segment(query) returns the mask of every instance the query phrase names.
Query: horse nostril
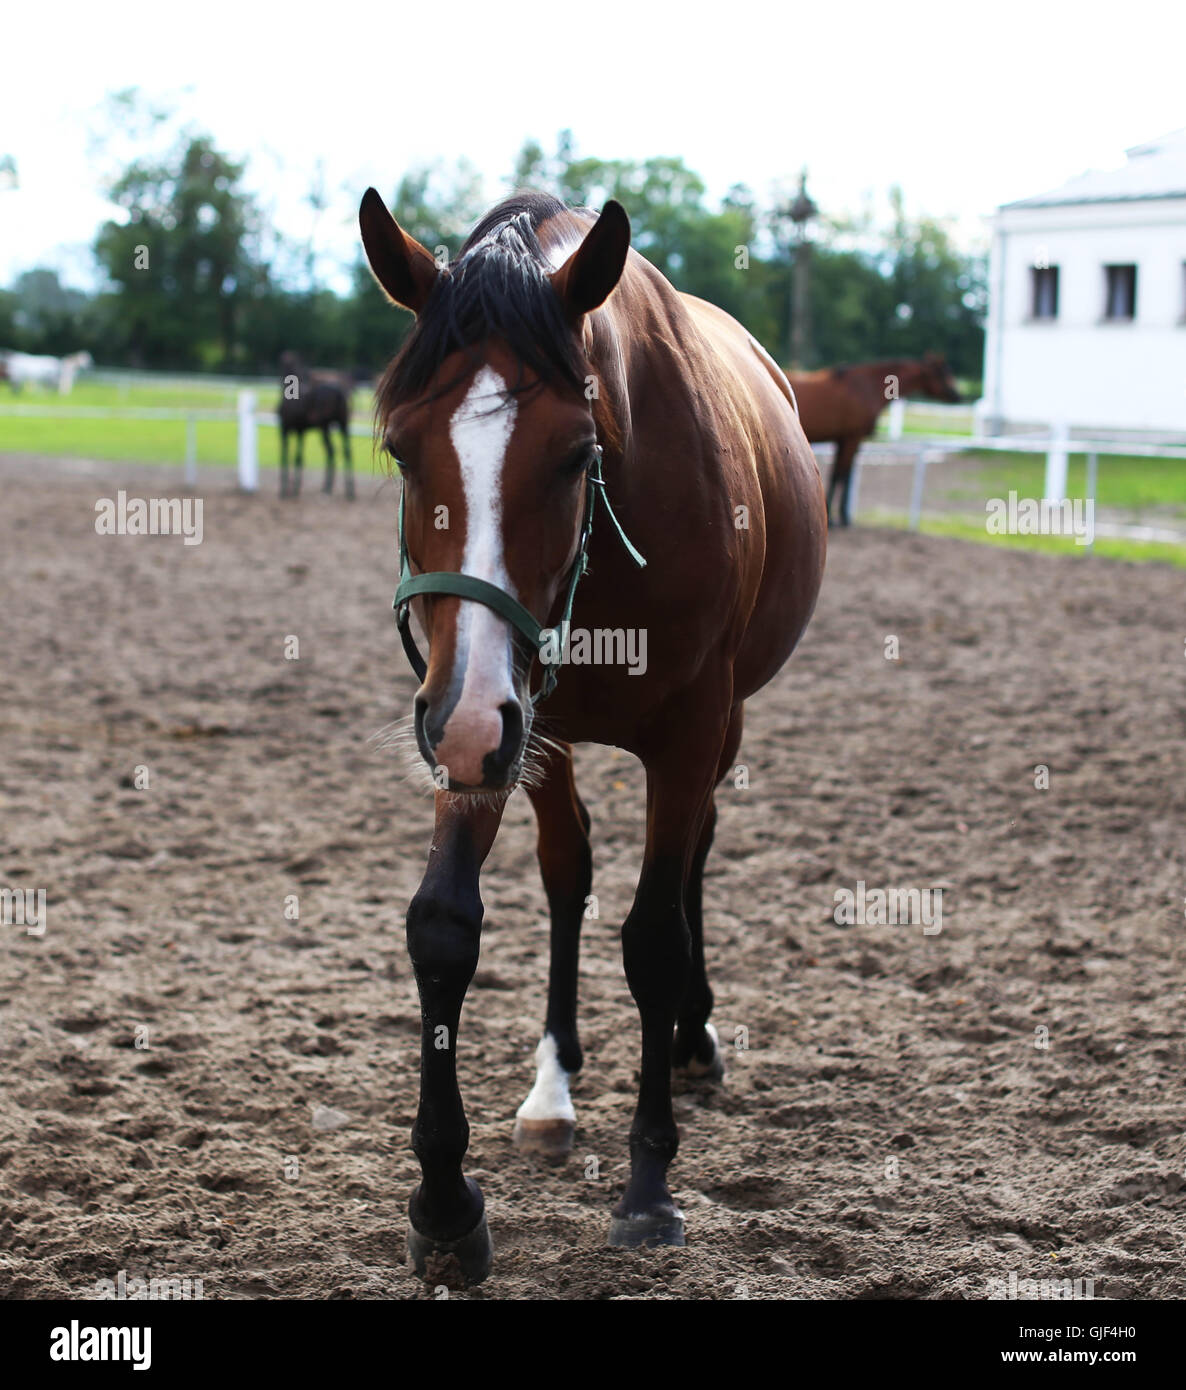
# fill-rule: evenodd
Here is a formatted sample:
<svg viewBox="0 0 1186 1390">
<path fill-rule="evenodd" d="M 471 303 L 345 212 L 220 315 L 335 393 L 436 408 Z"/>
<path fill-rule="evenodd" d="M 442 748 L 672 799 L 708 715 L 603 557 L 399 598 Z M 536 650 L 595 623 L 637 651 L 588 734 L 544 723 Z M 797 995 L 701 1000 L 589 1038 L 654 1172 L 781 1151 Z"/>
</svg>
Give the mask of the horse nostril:
<svg viewBox="0 0 1186 1390">
<path fill-rule="evenodd" d="M 499 707 L 502 723 L 502 736 L 498 749 L 486 755 L 483 761 L 483 770 L 486 781 L 495 786 L 503 781 L 519 755 L 523 733 L 523 715 L 521 706 L 516 701 L 506 701 Z"/>
<path fill-rule="evenodd" d="M 417 695 L 414 700 L 414 725 L 419 746 L 425 757 L 429 757 L 442 739 L 444 730 L 443 723 L 438 710 L 430 705 L 425 697 Z"/>
</svg>

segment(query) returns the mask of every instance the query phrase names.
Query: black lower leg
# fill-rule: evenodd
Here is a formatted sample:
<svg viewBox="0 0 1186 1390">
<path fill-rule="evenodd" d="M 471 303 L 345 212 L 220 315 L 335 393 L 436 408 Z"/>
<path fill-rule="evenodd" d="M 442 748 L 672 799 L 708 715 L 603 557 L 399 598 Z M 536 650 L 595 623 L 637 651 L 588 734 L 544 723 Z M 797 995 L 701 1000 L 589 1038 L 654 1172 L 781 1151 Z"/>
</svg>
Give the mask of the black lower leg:
<svg viewBox="0 0 1186 1390">
<path fill-rule="evenodd" d="M 683 1067 L 694 1061 L 709 1065 L 714 1059 L 716 1048 L 705 1027 L 712 1010 L 714 998 L 708 982 L 704 951 L 702 903 L 704 867 L 712 844 L 717 812 L 713 804 L 709 809 L 694 856 L 685 891 L 685 913 L 689 929 L 691 949 L 691 965 L 688 986 L 680 1007 L 672 1055 L 672 1064 Z"/>
<path fill-rule="evenodd" d="M 323 490 L 327 493 L 332 493 L 334 480 L 334 470 L 335 464 L 333 446 L 329 426 L 325 425 L 322 431 L 326 454 L 326 470 Z"/>
<path fill-rule="evenodd" d="M 548 886 L 547 892 L 550 915 L 550 959 L 545 1029 L 556 1041 L 559 1064 L 567 1071 L 573 1074 L 581 1069 L 583 1058 L 577 1027 L 577 1011 L 580 935 L 592 883 L 592 854 L 586 839 L 578 854 L 577 878 L 575 883 L 561 887 Z"/>
<path fill-rule="evenodd" d="M 638 1102 L 630 1133 L 631 1175 L 625 1193 L 614 1210 L 615 1217 L 637 1222 L 641 1218 L 661 1221 L 676 1215 L 666 1181 L 666 1172 L 678 1149 L 679 1137 L 671 1106 L 671 1043 L 678 1007 L 684 995 L 690 967 L 690 938 L 682 904 L 684 861 L 678 856 L 645 864 L 636 899 L 622 930 L 624 962 L 629 988 L 640 1010 L 642 1051 Z"/>
<path fill-rule="evenodd" d="M 470 837 L 461 829 L 432 857 L 428 874 L 408 909 L 407 940 L 421 1001 L 421 1085 L 420 1102 L 411 1142 L 422 1168 L 422 1181 L 410 1200 L 409 1212 L 414 1229 L 421 1235 L 440 1242 L 454 1241 L 472 1230 L 482 1216 L 483 1202 L 478 1188 L 462 1176 L 461 1164 L 470 1138 L 457 1081 L 456 1050 L 460 1015 L 464 997 L 477 965 L 483 909 L 478 891 L 479 860 Z"/>
<path fill-rule="evenodd" d="M 345 484 L 345 492 L 347 499 L 355 499 L 355 489 L 348 423 L 344 421 L 341 426 Z"/>
</svg>

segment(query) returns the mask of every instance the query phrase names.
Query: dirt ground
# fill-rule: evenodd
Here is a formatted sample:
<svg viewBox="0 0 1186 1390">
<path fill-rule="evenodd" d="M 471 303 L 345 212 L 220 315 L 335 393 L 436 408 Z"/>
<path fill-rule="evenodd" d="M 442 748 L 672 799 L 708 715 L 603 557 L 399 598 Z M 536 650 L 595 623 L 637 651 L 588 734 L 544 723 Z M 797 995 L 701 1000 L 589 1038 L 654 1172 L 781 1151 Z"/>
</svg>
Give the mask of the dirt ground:
<svg viewBox="0 0 1186 1390">
<path fill-rule="evenodd" d="M 585 933 L 581 1018 L 587 1065 L 575 1088 L 577 1149 L 560 1169 L 514 1151 L 511 1121 L 530 1084 L 546 976 L 546 929 L 529 803 L 515 796 L 482 884 L 487 910 L 481 968 L 463 1014 L 460 1066 L 472 1132 L 469 1171 L 484 1187 L 497 1264 L 475 1298 L 984 1298 L 992 1279 L 1093 1279 L 1096 1298 L 1186 1297 L 1186 1127 L 1182 1107 L 1186 680 L 1182 574 L 1163 567 L 1028 555 L 892 531 L 835 535 L 818 613 L 796 658 L 750 705 L 742 754 L 750 786 L 722 790 L 720 828 L 706 883 L 707 937 L 718 1027 L 731 1052 L 724 1086 L 684 1088 L 676 1099 L 683 1140 L 671 1186 L 687 1217 L 687 1249 L 636 1253 L 605 1248 L 610 1206 L 623 1187 L 639 1037 L 617 938 L 638 871 L 643 813 L 641 768 L 627 755 L 595 747 L 578 752 L 578 775 L 595 823 L 595 884 L 603 915 Z M 395 489 L 367 476 L 358 505 L 309 493 L 297 504 L 233 495 L 224 474 L 207 475 L 203 543 L 95 535 L 96 498 L 161 495 L 169 471 L 0 457 L 0 885 L 47 891 L 45 935 L 6 925 L 0 973 L 0 1297 L 91 1296 L 99 1279 L 200 1277 L 205 1298 L 425 1298 L 402 1264 L 406 1201 L 418 1174 L 407 1140 L 416 1102 L 418 1012 L 402 917 L 422 871 L 432 806 L 371 736 L 407 710 L 414 686 L 393 626 Z M 871 887 L 943 887 L 943 927 L 836 925 L 833 894 L 861 880 Z M 342 1128 L 314 1128 L 315 1106 L 346 1112 Z"/>
</svg>

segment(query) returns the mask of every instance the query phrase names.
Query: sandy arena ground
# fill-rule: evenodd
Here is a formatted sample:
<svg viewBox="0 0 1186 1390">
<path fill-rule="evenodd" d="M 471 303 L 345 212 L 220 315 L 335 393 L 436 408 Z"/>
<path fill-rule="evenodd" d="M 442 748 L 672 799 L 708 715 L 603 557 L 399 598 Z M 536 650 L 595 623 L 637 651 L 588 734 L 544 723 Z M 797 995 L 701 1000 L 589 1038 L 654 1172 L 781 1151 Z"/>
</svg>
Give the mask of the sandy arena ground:
<svg viewBox="0 0 1186 1390">
<path fill-rule="evenodd" d="M 604 1248 L 610 1207 L 623 1185 L 639 1035 L 617 941 L 639 867 L 643 805 L 641 768 L 627 755 L 595 747 L 578 752 L 580 782 L 594 819 L 595 883 L 603 914 L 585 933 L 581 1017 L 587 1065 L 576 1086 L 577 1150 L 561 1169 L 517 1154 L 510 1141 L 514 1111 L 528 1090 L 543 1007 L 547 939 L 529 803 L 516 795 L 482 883 L 487 910 L 482 963 L 464 1013 L 460 1068 L 472 1131 L 469 1171 L 484 1186 L 497 1258 L 479 1298 L 984 1298 L 992 1278 L 1091 1278 L 1103 1299 L 1186 1297 L 1186 1126 L 1182 1111 L 1186 669 L 1182 574 L 1166 568 L 1035 556 L 892 532 L 835 535 L 819 612 L 796 658 L 750 705 L 742 754 L 750 789 L 726 788 L 706 888 L 707 939 L 721 1038 L 741 1041 L 722 1088 L 685 1088 L 676 1100 L 683 1138 L 671 1185 L 687 1216 L 687 1249 L 633 1253 Z M 98 1279 L 200 1277 L 205 1298 L 424 1298 L 402 1263 L 406 1200 L 419 1172 L 407 1141 L 417 1097 L 417 1000 L 403 940 L 403 913 L 421 873 L 432 808 L 370 736 L 407 710 L 414 686 L 392 624 L 395 490 L 367 475 L 356 506 L 308 492 L 298 505 L 231 494 L 225 474 L 207 474 L 203 543 L 95 535 L 97 497 L 160 495 L 171 471 L 1 457 L 0 885 L 47 891 L 45 935 L 6 925 L 0 971 L 0 1297 L 92 1296 Z M 942 933 L 904 926 L 837 926 L 833 893 L 856 884 L 944 888 Z M 321 1105 L 350 1116 L 340 1129 L 313 1128 Z M 284 659 L 286 635 L 300 636 L 300 660 Z"/>
</svg>

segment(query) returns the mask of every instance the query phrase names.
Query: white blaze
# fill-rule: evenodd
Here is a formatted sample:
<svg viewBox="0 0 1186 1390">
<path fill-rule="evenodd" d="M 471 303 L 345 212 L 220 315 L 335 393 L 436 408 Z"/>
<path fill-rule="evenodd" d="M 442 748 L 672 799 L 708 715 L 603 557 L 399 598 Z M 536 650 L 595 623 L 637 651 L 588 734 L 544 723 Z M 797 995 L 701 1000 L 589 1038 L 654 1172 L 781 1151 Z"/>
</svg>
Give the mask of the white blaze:
<svg viewBox="0 0 1186 1390">
<path fill-rule="evenodd" d="M 503 466 L 518 410 L 513 397 L 505 397 L 505 381 L 490 366 L 482 366 L 450 422 L 450 437 L 458 456 L 465 499 L 465 546 L 460 572 L 480 578 L 514 595 L 504 563 L 501 508 Z M 459 609 L 456 651 L 464 653 L 465 674 L 456 712 L 477 705 L 493 709 L 513 698 L 511 633 L 507 622 L 478 601 L 462 600 Z"/>
</svg>

